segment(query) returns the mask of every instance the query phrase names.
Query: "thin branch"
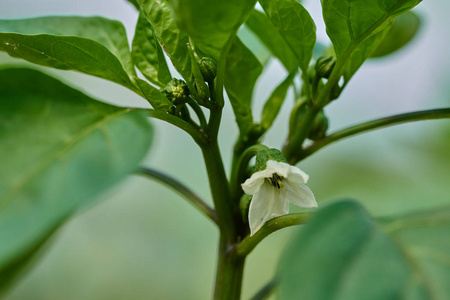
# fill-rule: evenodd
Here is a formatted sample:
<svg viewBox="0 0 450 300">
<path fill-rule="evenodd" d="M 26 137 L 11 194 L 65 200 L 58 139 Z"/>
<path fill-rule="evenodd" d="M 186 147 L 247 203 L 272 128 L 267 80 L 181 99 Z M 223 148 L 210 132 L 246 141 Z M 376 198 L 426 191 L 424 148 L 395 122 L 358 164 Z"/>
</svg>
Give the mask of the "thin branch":
<svg viewBox="0 0 450 300">
<path fill-rule="evenodd" d="M 181 119 L 163 111 L 150 109 L 149 112 L 149 116 L 158 119 L 165 121 L 183 130 L 189 134 L 195 141 L 196 143 L 200 145 L 205 143 L 206 141 L 205 136 L 197 130 L 197 129 L 187 122 Z"/>
<path fill-rule="evenodd" d="M 423 111 L 419 111 L 395 115 L 370 121 L 352 126 L 338 131 L 312 144 L 301 151 L 291 159 L 291 163 L 296 163 L 314 153 L 320 149 L 332 143 L 348 137 L 372 130 L 403 123 L 437 119 L 443 119 L 450 118 L 450 108 L 443 108 L 441 109 L 436 109 Z"/>
<path fill-rule="evenodd" d="M 201 128 L 205 129 L 207 127 L 207 123 L 204 115 L 203 112 L 197 102 L 195 102 L 191 97 L 188 102 L 188 103 L 192 108 L 196 114 L 199 120 L 201 127 Z"/>
<path fill-rule="evenodd" d="M 268 149 L 268 147 L 260 144 L 256 144 L 246 149 L 241 155 L 238 159 L 236 164 L 233 164 L 231 173 L 230 178 L 230 184 L 231 196 L 234 200 L 235 198 L 240 199 L 240 195 L 239 195 L 238 191 L 242 191 L 240 184 L 243 183 L 244 179 L 243 177 L 248 167 L 248 165 L 252 157 L 256 155 L 260 150 L 264 150 Z"/>
<path fill-rule="evenodd" d="M 250 300 L 263 300 L 268 299 L 268 297 L 272 295 L 277 284 L 277 280 L 274 278 L 265 284 Z"/>
<path fill-rule="evenodd" d="M 289 214 L 275 218 L 269 221 L 263 225 L 263 227 L 252 236 L 249 236 L 242 240 L 242 241 L 235 249 L 237 255 L 244 256 L 248 255 L 262 240 L 272 233 L 280 229 L 291 226 L 305 224 L 308 220 L 313 214 L 311 213 L 296 213 L 292 214 Z"/>
<path fill-rule="evenodd" d="M 217 216 L 215 210 L 207 204 L 196 194 L 187 187 L 175 179 L 156 170 L 149 168 L 141 167 L 138 172 L 138 174 L 149 177 L 163 183 L 167 185 L 179 193 L 183 196 L 196 208 L 215 223 L 218 224 Z"/>
</svg>

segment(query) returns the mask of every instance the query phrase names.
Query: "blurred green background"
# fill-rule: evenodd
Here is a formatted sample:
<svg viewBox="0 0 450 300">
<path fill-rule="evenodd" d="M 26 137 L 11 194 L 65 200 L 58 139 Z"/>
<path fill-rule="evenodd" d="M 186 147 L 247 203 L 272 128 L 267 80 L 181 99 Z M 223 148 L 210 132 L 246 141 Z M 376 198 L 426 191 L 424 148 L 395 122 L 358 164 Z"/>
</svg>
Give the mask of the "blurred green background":
<svg viewBox="0 0 450 300">
<path fill-rule="evenodd" d="M 40 300 L 209 299 L 212 293 L 218 233 L 214 226 L 173 192 L 147 179 L 133 176 L 103 196 L 99 204 L 68 222 L 56 235 L 51 246 L 36 266 L 7 296 L 8 300 Z M 439 206 L 450 201 L 450 121 L 444 120 L 409 124 L 373 132 L 334 144 L 309 158 L 299 166 L 310 175 L 310 186 L 320 204 L 342 198 L 353 198 L 362 202 L 373 215 L 381 216 Z M 415 11 L 422 17 L 422 28 L 412 43 L 400 51 L 386 58 L 368 61 L 354 77 L 339 100 L 327 107 L 326 112 L 330 119 L 331 131 L 359 122 L 402 112 L 448 106 L 450 102 L 450 64 L 449 55 L 450 25 L 447 14 L 450 10 L 450 2 L 443 0 L 422 2 Z M 205 170 L 200 151 L 189 137 L 169 125 L 155 120 L 156 134 L 153 146 L 144 164 L 165 171 L 184 182 L 206 199 L 210 199 Z M 133 7 L 123 0 L 37 0 L 0 0 L 0 18 L 20 18 L 44 15 L 100 15 L 120 20 L 125 24 L 131 40 L 137 15 Z M 270 236 L 249 256 L 245 273 L 243 296 L 246 300 L 273 275 L 280 254 L 294 229 L 289 228 Z M 66 82 L 101 100 L 117 104 L 146 107 L 146 102 L 123 88 L 103 80 L 72 72 L 44 69 L 49 74 L 62 78 Z M 255 116 L 259 115 L 264 101 L 273 88 L 284 78 L 284 71 L 276 60 L 272 60 L 258 82 L 254 96 Z M 229 168 L 231 157 L 231 148 L 237 132 L 230 106 L 227 105 L 221 132 L 221 147 L 225 162 Z M 266 140 L 268 146 L 279 147 L 284 140 L 291 101 L 287 100 Z M 320 16 L 320 2 L 316 1 L 304 1 L 317 24 L 319 41 L 327 43 L 324 26 Z M 0 52 L 0 63 L 28 65 Z"/>
</svg>

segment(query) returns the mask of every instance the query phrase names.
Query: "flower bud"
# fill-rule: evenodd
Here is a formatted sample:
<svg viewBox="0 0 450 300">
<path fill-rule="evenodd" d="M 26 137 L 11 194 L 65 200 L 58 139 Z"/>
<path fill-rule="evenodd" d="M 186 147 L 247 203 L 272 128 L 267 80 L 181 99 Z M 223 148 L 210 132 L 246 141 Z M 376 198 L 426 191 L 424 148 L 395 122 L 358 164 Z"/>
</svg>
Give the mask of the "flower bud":
<svg viewBox="0 0 450 300">
<path fill-rule="evenodd" d="M 309 133 L 308 138 L 312 140 L 318 140 L 323 138 L 326 134 L 327 129 L 329 124 L 328 119 L 322 109 L 316 116 L 311 130 Z"/>
<path fill-rule="evenodd" d="M 261 171 L 265 169 L 266 169 L 266 165 L 269 160 L 274 160 L 274 161 L 287 163 L 287 161 L 283 154 L 277 149 L 272 148 L 272 149 L 261 150 L 257 152 L 255 164 L 255 170 L 257 171 Z"/>
<path fill-rule="evenodd" d="M 213 81 L 215 79 L 217 72 L 217 67 L 216 62 L 212 59 L 208 57 L 204 57 L 197 61 L 197 62 L 204 80 L 207 82 Z"/>
<path fill-rule="evenodd" d="M 188 100 L 189 94 L 189 90 L 187 85 L 185 81 L 178 79 L 173 78 L 170 82 L 169 82 L 165 88 L 161 89 L 161 91 L 167 98 L 169 100 L 175 105 L 180 105 L 178 104 L 186 103 Z"/>
<path fill-rule="evenodd" d="M 335 57 L 333 56 L 321 56 L 317 61 L 315 65 L 315 67 L 316 73 L 319 78 L 326 78 L 328 79 L 335 65 L 336 61 Z"/>
</svg>

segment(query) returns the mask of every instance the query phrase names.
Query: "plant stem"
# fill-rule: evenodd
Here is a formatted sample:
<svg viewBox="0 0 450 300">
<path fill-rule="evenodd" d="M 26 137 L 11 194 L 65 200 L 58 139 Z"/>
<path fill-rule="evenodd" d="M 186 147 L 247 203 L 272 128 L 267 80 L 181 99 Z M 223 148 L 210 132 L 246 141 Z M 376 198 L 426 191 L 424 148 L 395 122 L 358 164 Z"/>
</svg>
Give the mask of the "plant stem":
<svg viewBox="0 0 450 300">
<path fill-rule="evenodd" d="M 230 189 L 218 145 L 217 139 L 224 103 L 224 97 L 223 92 L 226 63 L 226 59 L 232 43 L 233 38 L 230 38 L 222 50 L 217 68 L 217 76 L 214 83 L 208 86 L 213 90 L 211 99 L 210 116 L 208 126 L 206 130 L 207 141 L 204 145 L 199 144 L 202 150 L 207 170 L 213 200 L 217 214 L 220 231 L 220 237 L 218 259 L 214 295 L 214 300 L 239 300 L 240 298 L 245 258 L 237 256 L 230 251 L 238 241 L 243 222 L 238 209 L 237 212 L 232 202 Z"/>
<path fill-rule="evenodd" d="M 183 130 L 189 134 L 194 140 L 198 145 L 204 145 L 206 141 L 205 136 L 193 127 L 192 125 L 185 121 L 181 119 L 163 111 L 157 110 L 149 109 L 149 116 L 158 119 L 165 121 Z"/>
<path fill-rule="evenodd" d="M 264 224 L 253 236 L 249 236 L 244 239 L 234 250 L 236 255 L 245 257 L 265 238 L 272 233 L 280 229 L 290 226 L 305 224 L 308 220 L 314 214 L 310 213 L 295 213 L 281 216 L 273 219 Z"/>
<path fill-rule="evenodd" d="M 214 300 L 239 300 L 241 293 L 243 274 L 245 261 L 245 257 L 237 256 L 230 252 L 230 246 L 223 237 L 221 238 L 219 246 L 219 254 L 217 267 L 216 280 L 214 294 Z"/>
<path fill-rule="evenodd" d="M 191 97 L 188 102 L 188 103 L 192 108 L 196 114 L 199 120 L 201 128 L 206 130 L 207 124 L 204 114 L 197 102 L 195 102 Z"/>
<path fill-rule="evenodd" d="M 268 147 L 263 145 L 258 144 L 252 146 L 248 148 L 242 153 L 240 157 L 237 158 L 235 163 L 233 163 L 232 168 L 230 179 L 230 184 L 231 196 L 233 200 L 239 199 L 242 194 L 242 189 L 240 185 L 244 181 L 243 176 L 245 175 L 250 159 L 258 153 L 258 151 L 268 149 Z"/>
<path fill-rule="evenodd" d="M 273 293 L 275 288 L 277 284 L 277 280 L 274 278 L 265 284 L 250 300 L 263 300 L 268 298 Z"/>
<path fill-rule="evenodd" d="M 236 300 L 240 299 L 242 280 L 245 258 L 244 256 L 237 256 L 230 251 L 237 242 L 239 228 L 242 222 L 240 215 L 236 214 L 231 201 L 229 186 L 219 150 L 217 141 L 214 141 L 202 148 L 203 154 L 208 174 L 211 191 L 217 214 L 220 231 L 220 238 L 214 297 L 215 300 Z"/>
<path fill-rule="evenodd" d="M 232 243 L 235 235 L 235 224 L 232 211 L 232 207 L 230 205 L 230 193 L 227 179 L 219 149 L 217 142 L 216 141 L 203 147 L 202 148 L 203 155 L 207 171 L 212 196 L 217 215 L 219 226 L 221 230 L 221 234 L 225 235 L 227 241 Z"/>
<path fill-rule="evenodd" d="M 283 149 L 283 153 L 287 160 L 291 161 L 296 152 L 298 148 L 302 146 L 310 131 L 314 122 L 316 116 L 327 103 L 329 101 L 329 97 L 332 90 L 338 83 L 343 69 L 346 61 L 346 57 L 345 57 L 338 61 L 333 70 L 328 80 L 323 89 L 318 96 L 314 101 L 313 105 L 306 111 L 299 125 L 299 132 L 295 134 L 289 142 Z"/>
<path fill-rule="evenodd" d="M 298 152 L 298 154 L 293 156 L 290 162 L 294 164 L 319 150 L 327 145 L 345 138 L 348 137 L 372 130 L 408 122 L 413 122 L 426 120 L 450 118 L 450 108 L 443 108 L 441 109 L 436 109 L 423 111 L 419 111 L 395 115 L 374 120 L 352 126 L 338 131 L 312 144 L 301 151 Z"/>
<path fill-rule="evenodd" d="M 179 193 L 183 196 L 196 208 L 215 223 L 218 224 L 216 212 L 197 195 L 193 192 L 187 187 L 178 181 L 171 177 L 156 170 L 150 168 L 142 167 L 139 170 L 138 174 L 146 176 L 154 179 L 163 183 L 167 185 Z"/>
</svg>

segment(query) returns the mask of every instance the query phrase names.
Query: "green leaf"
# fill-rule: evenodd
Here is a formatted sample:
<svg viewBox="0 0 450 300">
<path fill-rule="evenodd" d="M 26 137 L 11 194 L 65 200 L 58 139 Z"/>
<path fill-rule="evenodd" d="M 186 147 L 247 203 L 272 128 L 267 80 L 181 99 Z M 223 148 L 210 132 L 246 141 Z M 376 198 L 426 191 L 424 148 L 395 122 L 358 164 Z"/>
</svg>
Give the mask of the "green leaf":
<svg viewBox="0 0 450 300">
<path fill-rule="evenodd" d="M 292 72 L 294 73 L 289 74 L 284 81 L 280 83 L 272 93 L 269 98 L 266 102 L 263 108 L 261 122 L 261 126 L 266 130 L 270 128 L 277 116 L 286 97 L 287 92 L 289 88 L 292 84 L 292 82 L 297 72 Z"/>
<path fill-rule="evenodd" d="M 383 39 L 395 17 L 406 12 L 422 1 L 420 0 L 357 0 L 353 1 L 331 0 L 321 0 L 324 18 L 328 35 L 333 43 L 338 59 L 337 65 L 342 65 L 344 78 L 346 82 L 348 81 L 361 65 L 377 47 Z"/>
<path fill-rule="evenodd" d="M 420 27 L 421 22 L 419 16 L 412 11 L 408 11 L 408 12 L 404 14 L 399 16 L 394 20 L 391 28 L 386 35 L 382 41 L 375 50 L 370 56 L 370 58 L 375 58 L 385 56 L 390 54 L 400 49 L 409 43 L 416 35 Z"/>
<path fill-rule="evenodd" d="M 164 54 L 156 38 L 151 25 L 142 13 L 139 16 L 132 45 L 132 55 L 134 63 L 144 76 L 150 81 L 158 86 L 163 87 L 172 79 Z"/>
<path fill-rule="evenodd" d="M 95 100 L 42 73 L 27 69 L 2 69 L 0 75 L 0 240 L 0 290 L 6 288 L 26 263 L 57 228 L 78 211 L 93 204 L 96 196 L 135 170 L 147 151 L 152 137 L 152 131 L 147 120 L 147 113 L 142 110 L 116 107 Z"/>
<path fill-rule="evenodd" d="M 255 35 L 245 24 L 239 30 L 237 35 L 238 37 L 252 53 L 256 56 L 263 67 L 269 62 L 272 56 L 270 52 L 267 48 Z"/>
<path fill-rule="evenodd" d="M 139 6 L 139 5 L 136 0 L 126 0 L 131 4 L 138 10 L 140 9 Z"/>
<path fill-rule="evenodd" d="M 187 45 L 189 42 L 189 37 L 185 32 L 179 29 L 176 23 L 174 12 L 166 0 L 137 0 L 141 7 L 142 11 L 152 26 L 158 40 L 166 54 L 168 55 L 171 60 L 173 65 L 176 69 L 187 82 L 192 83 L 191 59 L 187 49 Z"/>
<path fill-rule="evenodd" d="M 253 91 L 256 81 L 262 72 L 262 66 L 258 60 L 250 50 L 236 37 L 234 40 L 227 58 L 227 63 L 225 73 L 225 87 L 233 109 L 237 123 L 241 133 L 245 133 L 250 129 L 253 124 L 253 119 L 251 105 Z"/>
<path fill-rule="evenodd" d="M 135 76 L 134 80 L 142 92 L 143 96 L 147 99 L 154 109 L 166 111 L 167 111 L 174 105 L 167 99 L 168 98 L 164 95 L 157 89 L 145 81 L 136 77 Z"/>
<path fill-rule="evenodd" d="M 303 72 L 307 71 L 310 60 L 311 60 L 316 39 L 315 29 L 316 30 L 314 22 L 306 9 L 299 3 L 295 0 L 259 0 L 260 3 L 267 15 L 295 56 L 297 61 L 297 64 Z"/>
<path fill-rule="evenodd" d="M 388 299 L 449 299 L 450 289 L 448 285 L 450 278 L 450 206 L 441 210 L 383 222 L 383 226 L 378 225 L 358 203 L 347 201 L 332 204 L 320 210 L 307 226 L 297 233 L 281 261 L 279 299 L 298 299 L 321 300 L 336 299 L 355 300 L 365 299 L 369 300 Z"/>
<path fill-rule="evenodd" d="M 254 9 L 247 20 L 246 24 L 250 30 L 252 30 L 273 54 L 276 58 L 277 57 L 284 66 L 289 72 L 294 70 L 298 67 L 296 58 L 293 53 L 276 28 L 264 13 Z"/>
<path fill-rule="evenodd" d="M 229 0 L 225 1 L 221 0 L 171 0 L 179 23 L 181 28 L 186 31 L 193 41 L 195 46 L 199 48 L 202 52 L 219 62 L 222 50 L 227 43 L 236 33 L 240 26 L 247 18 L 251 10 L 256 5 L 256 0 Z"/>
<path fill-rule="evenodd" d="M 125 29 L 120 22 L 98 17 L 43 17 L 34 19 L 12 20 L 0 20 L 0 50 L 5 52 L 14 57 L 21 58 L 36 64 L 66 70 L 74 70 L 106 79 L 118 83 L 137 92 L 137 89 L 130 80 L 129 75 L 135 75 Z"/>
</svg>

